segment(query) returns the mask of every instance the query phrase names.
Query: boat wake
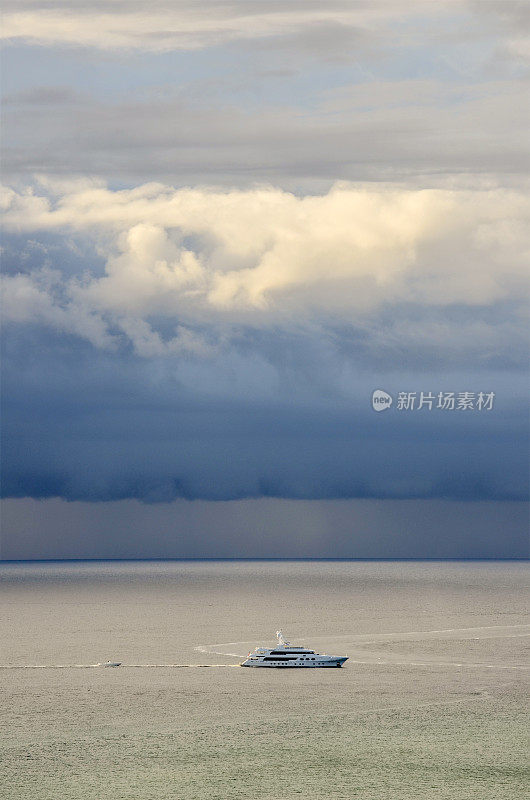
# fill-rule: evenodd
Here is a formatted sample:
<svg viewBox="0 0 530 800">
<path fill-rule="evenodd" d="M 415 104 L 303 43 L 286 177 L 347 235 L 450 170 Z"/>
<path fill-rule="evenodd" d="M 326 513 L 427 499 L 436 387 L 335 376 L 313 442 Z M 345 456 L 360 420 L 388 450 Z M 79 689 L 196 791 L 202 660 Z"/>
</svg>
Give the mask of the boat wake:
<svg viewBox="0 0 530 800">
<path fill-rule="evenodd" d="M 530 636 L 530 625 L 510 625 L 416 631 L 327 636 L 316 636 L 311 638 L 323 640 L 341 640 L 343 647 L 347 647 L 355 655 L 350 657 L 350 663 L 387 666 L 411 666 L 424 667 L 437 666 L 463 668 L 477 668 L 511 670 L 526 670 L 530 669 L 527 665 L 508 663 L 473 663 L 460 660 L 432 660 L 419 653 L 412 653 L 405 657 L 403 653 L 393 655 L 385 651 L 377 651 L 377 645 L 384 642 L 415 641 L 419 642 L 431 640 L 472 640 L 507 638 L 520 638 Z M 170 669 L 193 668 L 238 668 L 240 664 L 214 663 L 138 663 L 106 662 L 86 664 L 0 664 L 0 670 L 41 670 L 117 668 L 124 669 Z M 219 655 L 230 658 L 245 659 L 246 653 L 257 645 L 259 640 L 247 640 L 196 646 L 193 650 L 208 655 Z M 367 645 L 375 645 L 374 649 L 366 650 Z M 241 652 L 233 652 L 236 648 Z"/>
<path fill-rule="evenodd" d="M 348 634 L 329 636 L 313 636 L 311 639 L 331 641 L 340 640 L 342 647 L 347 647 L 356 655 L 348 657 L 351 663 L 387 666 L 401 666 L 424 667 L 437 666 L 463 668 L 477 668 L 511 670 L 529 670 L 529 666 L 513 663 L 487 663 L 467 662 L 461 659 L 449 660 L 435 660 L 417 652 L 406 655 L 402 653 L 393 654 L 377 649 L 377 644 L 405 641 L 416 641 L 421 646 L 422 641 L 443 640 L 447 641 L 520 638 L 530 636 L 530 626 L 526 624 L 495 626 L 380 633 Z M 258 639 L 198 646 L 194 650 L 204 653 L 241 658 L 247 658 L 244 652 L 232 652 L 235 648 L 250 651 L 258 644 Z M 375 648 L 366 649 L 368 645 L 375 645 Z"/>
<path fill-rule="evenodd" d="M 0 665 L 0 670 L 43 670 L 66 669 L 81 669 L 104 668 L 110 666 L 124 668 L 139 668 L 143 669 L 150 668 L 168 669 L 183 668 L 228 668 L 239 667 L 239 664 L 201 664 L 197 663 L 191 664 L 129 664 L 123 663 L 110 665 L 99 663 L 97 664 L 51 664 L 37 665 L 33 664 L 15 665 Z"/>
</svg>

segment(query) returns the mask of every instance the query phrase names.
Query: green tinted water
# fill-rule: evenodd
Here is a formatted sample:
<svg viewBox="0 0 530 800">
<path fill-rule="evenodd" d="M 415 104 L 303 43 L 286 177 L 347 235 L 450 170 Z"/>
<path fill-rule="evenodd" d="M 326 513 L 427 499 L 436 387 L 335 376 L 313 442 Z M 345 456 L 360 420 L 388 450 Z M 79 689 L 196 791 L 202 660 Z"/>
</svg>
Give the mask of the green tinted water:
<svg viewBox="0 0 530 800">
<path fill-rule="evenodd" d="M 273 670 L 142 667 L 54 669 L 0 669 L 4 725 L 1 737 L 2 798 L 61 800 L 244 798 L 252 794 L 269 798 L 482 798 L 522 798 L 525 790 L 527 740 L 524 705 L 527 694 L 526 566 L 521 564 L 315 563 L 300 562 L 0 565 L 2 592 L 1 666 L 88 664 L 116 659 L 128 664 L 233 664 L 257 643 L 268 644 L 279 626 L 291 640 L 351 658 L 342 670 Z"/>
</svg>

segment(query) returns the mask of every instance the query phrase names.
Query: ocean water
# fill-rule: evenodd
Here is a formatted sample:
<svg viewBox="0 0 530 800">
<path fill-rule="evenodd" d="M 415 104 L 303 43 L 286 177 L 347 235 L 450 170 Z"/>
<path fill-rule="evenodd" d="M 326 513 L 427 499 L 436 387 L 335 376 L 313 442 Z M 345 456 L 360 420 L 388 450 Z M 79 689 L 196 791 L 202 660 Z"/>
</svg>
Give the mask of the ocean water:
<svg viewBox="0 0 530 800">
<path fill-rule="evenodd" d="M 528 698 L 528 567 L 525 563 L 463 562 L 77 562 L 0 565 L 0 673 L 2 725 L 0 729 L 0 797 L 9 800 L 145 800 L 226 800 L 256 795 L 271 800 L 339 798 L 370 800 L 522 798 L 528 785 L 528 726 L 524 708 Z M 246 670 L 236 665 L 254 645 L 272 643 L 279 626 L 291 641 L 350 658 L 342 670 Z M 124 662 L 117 670 L 90 666 L 108 660 Z"/>
</svg>

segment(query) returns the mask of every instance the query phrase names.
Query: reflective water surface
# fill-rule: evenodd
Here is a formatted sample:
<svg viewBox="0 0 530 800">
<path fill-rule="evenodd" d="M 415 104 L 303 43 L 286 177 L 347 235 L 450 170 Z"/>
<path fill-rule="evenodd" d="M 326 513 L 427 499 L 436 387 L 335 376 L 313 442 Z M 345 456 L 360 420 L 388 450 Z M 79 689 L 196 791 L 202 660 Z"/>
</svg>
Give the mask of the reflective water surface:
<svg viewBox="0 0 530 800">
<path fill-rule="evenodd" d="M 272 798 L 443 798 L 520 798 L 524 792 L 526 766 L 524 709 L 528 684 L 528 565 L 508 562 L 75 562 L 0 565 L 0 675 L 4 723 L 1 730 L 2 798 L 90 799 L 123 798 L 243 798 L 254 792 Z M 291 641 L 350 659 L 341 670 L 247 670 L 236 665 L 257 644 L 272 644 L 279 626 Z M 118 669 L 96 666 L 109 660 L 123 663 Z"/>
</svg>

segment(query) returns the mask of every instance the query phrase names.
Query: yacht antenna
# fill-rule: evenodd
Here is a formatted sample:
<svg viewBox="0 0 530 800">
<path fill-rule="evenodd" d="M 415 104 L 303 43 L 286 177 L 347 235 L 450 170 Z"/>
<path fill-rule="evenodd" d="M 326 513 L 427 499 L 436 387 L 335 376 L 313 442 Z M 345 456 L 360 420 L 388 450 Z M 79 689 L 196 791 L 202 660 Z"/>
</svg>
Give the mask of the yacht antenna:
<svg viewBox="0 0 530 800">
<path fill-rule="evenodd" d="M 285 639 L 281 630 L 281 629 L 276 632 L 276 635 L 278 642 L 280 646 L 287 646 L 290 644 Z"/>
</svg>

